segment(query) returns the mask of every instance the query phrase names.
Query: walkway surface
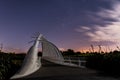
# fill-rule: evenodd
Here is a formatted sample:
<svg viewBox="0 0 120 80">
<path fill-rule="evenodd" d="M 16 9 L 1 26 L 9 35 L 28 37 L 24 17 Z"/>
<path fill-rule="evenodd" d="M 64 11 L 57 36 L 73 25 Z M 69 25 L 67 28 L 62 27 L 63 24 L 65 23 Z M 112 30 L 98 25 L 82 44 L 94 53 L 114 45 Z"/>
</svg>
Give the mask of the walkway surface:
<svg viewBox="0 0 120 80">
<path fill-rule="evenodd" d="M 97 72 L 96 71 L 85 68 L 84 69 L 82 68 L 76 68 L 64 66 L 59 65 L 43 60 L 42 61 L 42 66 L 39 70 L 32 74 L 26 77 L 19 79 L 16 80 L 120 80 L 115 78 L 102 76 L 97 75 Z"/>
</svg>

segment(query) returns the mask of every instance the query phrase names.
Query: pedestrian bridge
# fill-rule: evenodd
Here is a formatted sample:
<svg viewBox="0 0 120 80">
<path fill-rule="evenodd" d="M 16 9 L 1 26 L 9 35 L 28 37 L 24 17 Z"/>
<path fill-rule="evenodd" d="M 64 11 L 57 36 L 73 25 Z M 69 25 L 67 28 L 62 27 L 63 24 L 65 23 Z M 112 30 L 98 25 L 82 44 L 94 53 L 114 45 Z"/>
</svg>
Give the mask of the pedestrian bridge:
<svg viewBox="0 0 120 80">
<path fill-rule="evenodd" d="M 14 75 L 10 78 L 13 79 L 15 79 L 24 77 L 29 75 L 39 70 L 40 68 L 41 70 L 41 68 L 44 63 L 43 64 L 41 60 L 45 60 L 55 64 L 66 66 L 75 67 L 81 68 L 85 68 L 85 66 L 81 64 L 85 64 L 86 62 L 85 60 L 75 59 L 75 60 L 70 57 L 66 58 L 64 58 L 59 50 L 55 45 L 44 38 L 43 35 L 39 34 L 40 35 L 35 36 L 35 39 L 33 44 L 28 51 L 26 56 L 24 60 L 20 70 Z M 38 47 L 41 42 L 42 48 L 42 57 L 39 57 L 38 54 Z"/>
</svg>

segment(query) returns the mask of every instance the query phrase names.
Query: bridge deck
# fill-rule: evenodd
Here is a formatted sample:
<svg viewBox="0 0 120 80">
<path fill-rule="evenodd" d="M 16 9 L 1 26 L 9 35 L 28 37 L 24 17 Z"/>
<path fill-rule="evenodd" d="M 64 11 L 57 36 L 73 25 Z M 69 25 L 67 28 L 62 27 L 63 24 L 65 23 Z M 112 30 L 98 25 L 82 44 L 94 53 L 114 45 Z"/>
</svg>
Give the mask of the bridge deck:
<svg viewBox="0 0 120 80">
<path fill-rule="evenodd" d="M 101 77 L 96 75 L 96 71 L 84 68 L 76 68 L 65 66 L 63 66 L 56 64 L 43 60 L 42 61 L 42 66 L 39 70 L 32 74 L 26 77 L 19 79 L 16 80 L 117 80 L 117 79 L 105 77 Z"/>
</svg>

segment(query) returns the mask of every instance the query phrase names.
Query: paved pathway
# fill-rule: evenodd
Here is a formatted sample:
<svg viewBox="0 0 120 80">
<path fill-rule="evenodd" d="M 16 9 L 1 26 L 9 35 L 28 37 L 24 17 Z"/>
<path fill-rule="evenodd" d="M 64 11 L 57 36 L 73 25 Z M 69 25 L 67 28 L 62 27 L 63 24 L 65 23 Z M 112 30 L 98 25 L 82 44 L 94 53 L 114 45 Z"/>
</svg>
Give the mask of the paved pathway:
<svg viewBox="0 0 120 80">
<path fill-rule="evenodd" d="M 26 77 L 19 79 L 16 80 L 120 80 L 120 79 L 116 79 L 111 77 L 108 77 L 98 76 L 96 71 L 88 69 L 84 68 L 86 69 L 78 68 L 76 68 L 64 66 L 59 65 L 48 62 L 44 60 L 42 60 L 42 64 L 43 64 L 41 68 L 36 72 Z"/>
</svg>

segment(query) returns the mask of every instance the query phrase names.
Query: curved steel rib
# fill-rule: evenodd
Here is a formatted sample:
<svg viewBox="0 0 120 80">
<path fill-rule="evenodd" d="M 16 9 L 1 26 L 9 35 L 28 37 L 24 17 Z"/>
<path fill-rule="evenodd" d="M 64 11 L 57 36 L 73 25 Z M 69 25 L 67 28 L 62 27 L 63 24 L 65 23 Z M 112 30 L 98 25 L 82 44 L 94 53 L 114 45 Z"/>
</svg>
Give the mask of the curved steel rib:
<svg viewBox="0 0 120 80">
<path fill-rule="evenodd" d="M 42 36 L 43 35 L 39 35 L 36 39 L 33 45 L 29 50 L 27 53 L 27 54 L 24 60 L 21 68 L 16 74 L 11 77 L 11 79 L 21 78 L 26 76 L 38 70 L 41 66 L 41 62 L 40 61 L 41 57 L 38 57 L 38 47 L 40 39 Z"/>
</svg>

